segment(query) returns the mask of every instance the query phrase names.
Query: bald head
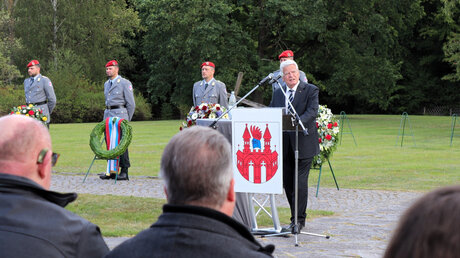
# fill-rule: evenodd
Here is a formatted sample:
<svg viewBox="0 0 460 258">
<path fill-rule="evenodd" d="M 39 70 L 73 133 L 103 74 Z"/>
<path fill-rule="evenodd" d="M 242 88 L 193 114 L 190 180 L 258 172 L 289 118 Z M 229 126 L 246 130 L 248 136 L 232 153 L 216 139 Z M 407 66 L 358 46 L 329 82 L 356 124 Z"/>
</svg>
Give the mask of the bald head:
<svg viewBox="0 0 460 258">
<path fill-rule="evenodd" d="M 51 156 L 51 139 L 48 131 L 46 127 L 36 120 L 22 115 L 9 115 L 0 118 L 0 173 L 6 173 L 29 178 L 35 181 L 46 188 L 49 187 L 49 175 L 44 175 L 51 171 Z M 37 159 L 40 151 L 46 148 L 49 150 L 46 155 L 43 163 L 37 165 Z M 45 181 L 40 180 L 45 178 Z"/>
</svg>

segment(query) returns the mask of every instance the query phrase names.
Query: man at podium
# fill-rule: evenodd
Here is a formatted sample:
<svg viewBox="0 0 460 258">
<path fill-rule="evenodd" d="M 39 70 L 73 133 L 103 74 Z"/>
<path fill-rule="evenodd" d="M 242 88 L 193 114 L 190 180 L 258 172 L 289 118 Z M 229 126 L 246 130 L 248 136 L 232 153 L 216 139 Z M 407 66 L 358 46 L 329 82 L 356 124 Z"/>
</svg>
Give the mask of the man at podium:
<svg viewBox="0 0 460 258">
<path fill-rule="evenodd" d="M 298 213 L 295 214 L 294 200 L 295 196 L 295 150 L 296 136 L 295 131 L 283 131 L 283 184 L 290 207 L 291 211 L 291 224 L 287 227 L 283 228 L 282 232 L 294 232 L 294 226 L 295 216 L 297 216 L 298 227 L 299 231 L 305 226 L 307 201 L 308 201 L 308 178 L 311 165 L 314 156 L 320 153 L 318 138 L 319 139 L 315 122 L 319 106 L 318 94 L 319 90 L 316 86 L 299 80 L 299 71 L 297 63 L 292 60 L 288 60 L 280 64 L 280 69 L 283 75 L 283 79 L 287 86 L 283 86 L 286 93 L 286 98 L 280 87 L 275 90 L 270 105 L 272 107 L 282 107 L 286 108 L 286 114 L 290 114 L 288 100 L 292 102 L 293 107 L 299 116 L 301 121 L 307 130 L 308 135 L 303 134 L 300 127 L 298 138 L 298 148 L 299 152 L 298 161 Z"/>
</svg>

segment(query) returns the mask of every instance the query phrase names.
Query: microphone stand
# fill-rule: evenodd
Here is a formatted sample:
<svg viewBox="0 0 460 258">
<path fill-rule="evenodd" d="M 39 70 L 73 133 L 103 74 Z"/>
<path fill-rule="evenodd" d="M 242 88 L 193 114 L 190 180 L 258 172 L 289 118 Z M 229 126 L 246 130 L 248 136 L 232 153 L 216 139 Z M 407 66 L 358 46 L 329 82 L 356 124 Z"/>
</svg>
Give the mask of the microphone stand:
<svg viewBox="0 0 460 258">
<path fill-rule="evenodd" d="M 267 82 L 269 80 L 263 80 L 260 82 L 244 96 L 239 99 L 234 105 L 230 107 L 222 114 L 209 125 L 210 128 L 216 129 L 217 127 L 216 125 L 219 120 L 221 119 L 235 107 L 242 101 L 245 99 L 260 86 Z M 273 80 L 270 75 L 269 74 L 269 78 L 272 80 Z"/>
<path fill-rule="evenodd" d="M 278 81 L 276 81 L 284 95 L 288 103 L 288 105 L 292 109 L 287 109 L 291 116 L 292 123 L 296 126 L 295 141 L 295 180 L 294 185 L 295 183 L 294 198 L 294 224 L 293 233 L 295 237 L 295 246 L 299 246 L 298 241 L 298 234 L 302 234 L 327 238 L 328 240 L 331 236 L 305 232 L 301 232 L 299 229 L 297 214 L 298 216 L 298 166 L 299 152 L 298 147 L 299 129 L 299 125 L 302 127 L 304 135 L 308 135 L 308 130 L 304 126 L 299 116 L 288 97 L 286 92 Z M 278 236 L 290 234 L 293 232 L 281 232 L 274 234 L 266 235 L 267 237 L 272 236 Z"/>
</svg>

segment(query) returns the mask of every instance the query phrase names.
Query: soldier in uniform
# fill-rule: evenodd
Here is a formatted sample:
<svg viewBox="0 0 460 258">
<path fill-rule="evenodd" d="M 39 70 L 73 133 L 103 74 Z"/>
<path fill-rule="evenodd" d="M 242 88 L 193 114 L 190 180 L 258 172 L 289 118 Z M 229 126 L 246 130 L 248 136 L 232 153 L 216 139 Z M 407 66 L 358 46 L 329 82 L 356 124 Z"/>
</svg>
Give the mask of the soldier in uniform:
<svg viewBox="0 0 460 258">
<path fill-rule="evenodd" d="M 289 50 L 285 50 L 278 56 L 280 64 L 285 61 L 290 60 L 294 60 L 294 55 L 293 51 Z M 279 86 L 280 83 L 282 85 L 280 86 L 286 87 L 286 83 L 283 80 L 281 76 L 278 80 L 279 84 L 275 81 L 276 82 L 272 83 L 272 94 Z M 306 83 L 308 83 L 308 81 L 304 72 L 299 70 L 300 76 L 300 81 L 302 81 Z M 280 70 L 279 69 L 273 72 L 274 76 L 275 77 L 276 77 L 281 74 Z"/>
<path fill-rule="evenodd" d="M 108 117 L 119 117 L 131 121 L 131 119 L 135 110 L 135 103 L 132 85 L 130 81 L 118 75 L 119 69 L 118 62 L 115 60 L 111 60 L 106 65 L 106 74 L 108 78 L 104 85 L 104 91 L 106 108 L 104 112 L 104 120 Z M 120 156 L 120 163 L 121 171 L 117 179 L 120 180 L 129 180 L 128 173 L 128 169 L 130 165 L 128 150 Z M 100 179 L 111 179 L 115 178 L 115 174 L 108 175 L 100 175 Z"/>
<path fill-rule="evenodd" d="M 40 63 L 36 60 L 32 60 L 27 64 L 28 72 L 30 78 L 25 79 L 24 82 L 25 98 L 27 105 L 31 104 L 35 105 L 42 110 L 43 114 L 48 117 L 47 118 L 46 124 L 49 129 L 50 115 L 53 111 L 56 105 L 56 96 L 53 87 L 52 83 L 49 78 L 40 74 Z"/>
<path fill-rule="evenodd" d="M 194 106 L 200 105 L 202 103 L 210 103 L 219 104 L 224 107 L 228 109 L 228 102 L 227 98 L 226 85 L 222 82 L 214 78 L 215 67 L 214 63 L 210 62 L 204 62 L 201 66 L 201 72 L 203 80 L 196 82 L 193 87 L 193 100 Z"/>
</svg>

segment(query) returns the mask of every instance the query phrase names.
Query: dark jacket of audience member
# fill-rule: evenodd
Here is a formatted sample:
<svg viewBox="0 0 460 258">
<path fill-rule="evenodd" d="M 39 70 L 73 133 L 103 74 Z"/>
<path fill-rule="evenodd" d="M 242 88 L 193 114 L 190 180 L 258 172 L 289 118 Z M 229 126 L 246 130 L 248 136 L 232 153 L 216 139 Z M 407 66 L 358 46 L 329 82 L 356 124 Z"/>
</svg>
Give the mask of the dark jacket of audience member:
<svg viewBox="0 0 460 258">
<path fill-rule="evenodd" d="M 427 194 L 421 198 L 410 208 L 405 213 L 401 219 L 399 225 L 394 234 L 388 246 L 384 258 L 408 258 L 412 257 L 423 258 L 433 258 L 437 257 L 448 258 L 460 257 L 460 185 L 441 188 Z"/>
<path fill-rule="evenodd" d="M 31 180 L 22 177 L 0 173 L 0 257 L 94 257 L 103 257 L 109 250 L 103 239 L 97 226 L 62 208 L 77 198 L 76 193 L 63 194 L 46 190 Z"/>
<path fill-rule="evenodd" d="M 264 247 L 256 241 L 249 231 L 242 225 L 223 213 L 205 207 L 182 205 L 172 205 L 166 204 L 163 208 L 163 213 L 155 224 L 140 233 L 134 238 L 128 240 L 115 249 L 108 257 L 218 257 L 268 257 L 273 251 L 273 246 Z"/>
</svg>

